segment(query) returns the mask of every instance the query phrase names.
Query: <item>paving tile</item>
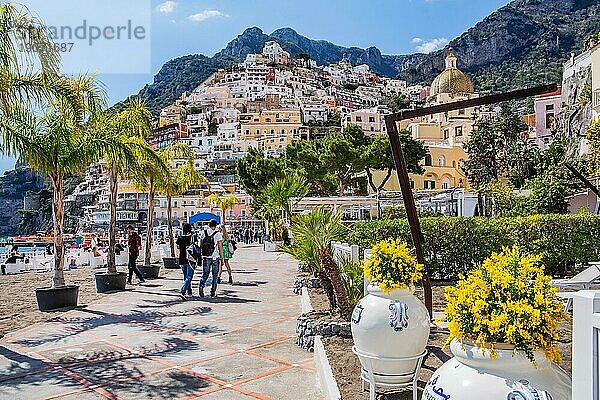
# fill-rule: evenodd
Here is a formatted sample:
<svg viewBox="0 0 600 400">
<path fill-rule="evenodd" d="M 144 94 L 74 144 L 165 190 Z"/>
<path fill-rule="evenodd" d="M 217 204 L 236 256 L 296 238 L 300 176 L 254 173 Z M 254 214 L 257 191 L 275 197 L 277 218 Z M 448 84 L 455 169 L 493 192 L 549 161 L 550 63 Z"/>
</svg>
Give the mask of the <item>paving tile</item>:
<svg viewBox="0 0 600 400">
<path fill-rule="evenodd" d="M 213 377 L 226 382 L 232 382 L 256 376 L 266 372 L 274 370 L 281 367 L 281 364 L 268 360 L 263 359 L 243 353 L 238 353 L 227 356 L 200 363 L 189 367 L 196 372 Z"/>
<path fill-rule="evenodd" d="M 280 360 L 287 361 L 291 363 L 299 363 L 313 357 L 313 354 L 306 351 L 297 346 L 293 337 L 284 341 L 266 346 L 252 349 L 252 352 L 256 353 Z"/>
<path fill-rule="evenodd" d="M 94 384 L 103 384 L 114 380 L 156 371 L 167 368 L 165 365 L 148 359 L 133 355 L 128 355 L 116 359 L 94 362 L 68 367 L 67 369 L 86 379 Z"/>
<path fill-rule="evenodd" d="M 197 398 L 201 400 L 248 400 L 255 399 L 254 397 L 248 396 L 244 394 L 234 390 L 228 389 L 223 389 L 218 391 L 207 394 Z"/>
<path fill-rule="evenodd" d="M 81 384 L 58 371 L 49 371 L 12 380 L 0 384 L 0 400 L 25 400 L 42 398 L 69 391 L 84 388 Z"/>
<path fill-rule="evenodd" d="M 12 376 L 18 375 L 29 372 L 43 369 L 48 367 L 45 363 L 37 359 L 24 354 L 17 349 L 9 344 L 0 345 L 0 382 Z"/>
<path fill-rule="evenodd" d="M 182 397 L 191 395 L 197 392 L 207 390 L 218 386 L 213 383 L 204 379 L 184 372 L 179 370 L 175 369 L 155 374 L 132 380 L 117 383 L 103 387 L 108 391 L 123 399 L 132 400 L 159 399 L 166 399 L 171 400 Z"/>
<path fill-rule="evenodd" d="M 63 396 L 57 397 L 57 399 L 62 400 L 95 400 L 106 399 L 106 397 L 101 395 L 97 393 L 92 390 L 87 390 L 89 391 L 79 392 Z"/>
<path fill-rule="evenodd" d="M 114 357 L 126 355 L 130 353 L 129 351 L 111 345 L 104 342 L 95 342 L 78 346 L 66 347 L 58 349 L 53 349 L 40 352 L 39 354 L 57 363 L 64 364 L 109 357 Z"/>
<path fill-rule="evenodd" d="M 150 352 L 149 355 L 154 359 L 176 365 L 188 364 L 199 360 L 226 354 L 231 352 L 231 350 L 213 344 L 189 341 L 182 344 L 176 344 L 174 348 L 165 350 Z"/>
<path fill-rule="evenodd" d="M 293 368 L 282 372 L 242 384 L 241 387 L 274 399 L 321 399 L 322 397 L 317 381 L 315 373 L 297 368 Z M 293 388 L 293 393 L 289 393 L 291 388 Z M 314 381 L 314 385 L 309 383 Z"/>
<path fill-rule="evenodd" d="M 265 344 L 274 340 L 282 338 L 282 336 L 274 334 L 245 329 L 232 332 L 212 337 L 211 336 L 210 340 L 221 343 L 241 349 L 246 349 L 261 344 Z"/>
</svg>

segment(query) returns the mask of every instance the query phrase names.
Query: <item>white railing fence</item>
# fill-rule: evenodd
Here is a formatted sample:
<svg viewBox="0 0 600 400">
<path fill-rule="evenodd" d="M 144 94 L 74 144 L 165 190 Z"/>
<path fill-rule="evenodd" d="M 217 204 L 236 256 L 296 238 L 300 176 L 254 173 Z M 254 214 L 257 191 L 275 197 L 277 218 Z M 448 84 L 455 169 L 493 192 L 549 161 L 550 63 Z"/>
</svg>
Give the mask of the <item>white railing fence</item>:
<svg viewBox="0 0 600 400">
<path fill-rule="evenodd" d="M 331 246 L 334 260 L 339 264 L 345 261 L 356 262 L 360 262 L 360 250 L 358 245 L 351 245 L 347 243 L 335 242 L 335 241 L 331 243 Z M 368 280 L 364 279 L 364 284 L 363 293 L 365 296 L 368 294 L 367 289 L 369 282 Z M 366 261 L 371 254 L 371 250 L 369 249 L 364 251 L 363 257 Z"/>
<path fill-rule="evenodd" d="M 572 361 L 572 400 L 579 399 L 600 400 L 600 306 L 600 291 L 585 290 L 577 292 L 574 296 L 573 313 Z"/>
</svg>

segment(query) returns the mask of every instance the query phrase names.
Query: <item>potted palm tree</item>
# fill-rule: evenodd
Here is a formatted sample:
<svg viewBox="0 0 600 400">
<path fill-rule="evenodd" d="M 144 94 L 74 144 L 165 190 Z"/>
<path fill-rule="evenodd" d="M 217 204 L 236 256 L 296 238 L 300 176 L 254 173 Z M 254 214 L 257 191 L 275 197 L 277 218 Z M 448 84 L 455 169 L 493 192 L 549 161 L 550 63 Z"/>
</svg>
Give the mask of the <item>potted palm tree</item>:
<svg viewBox="0 0 600 400">
<path fill-rule="evenodd" d="M 90 125 L 96 130 L 98 136 L 105 141 L 105 151 L 102 155 L 109 169 L 109 192 L 110 210 L 109 233 L 109 248 L 107 260 L 107 272 L 95 274 L 97 292 L 101 293 L 116 290 L 125 290 L 127 274 L 118 272 L 116 266 L 116 241 L 118 176 L 126 176 L 128 171 L 141 170 L 143 161 L 156 161 L 160 164 L 155 152 L 148 144 L 146 139 L 152 130 L 152 115 L 140 100 L 131 100 L 125 109 L 115 114 L 109 113 L 102 113 Z"/>
<path fill-rule="evenodd" d="M 54 261 L 51 287 L 35 289 L 39 310 L 46 310 L 77 305 L 78 286 L 66 284 L 64 274 L 64 256 L 65 252 L 63 228 L 64 211 L 63 202 L 64 196 L 63 189 L 64 179 L 67 174 L 80 172 L 97 160 L 104 149 L 104 143 L 87 128 L 85 121 L 92 115 L 99 111 L 104 103 L 104 94 L 93 76 L 81 76 L 69 78 L 59 78 L 64 89 L 61 96 L 54 98 L 41 114 L 37 114 L 19 105 L 9 108 L 7 122 L 3 123 L 3 136 L 9 148 L 9 153 L 16 154 L 34 170 L 47 175 L 51 185 L 53 194 L 52 207 L 53 221 Z"/>
<path fill-rule="evenodd" d="M 175 252 L 173 228 L 172 203 L 172 197 L 184 194 L 194 187 L 198 187 L 204 183 L 208 186 L 208 181 L 194 165 L 195 154 L 189 146 L 181 143 L 177 143 L 168 147 L 166 151 L 161 155 L 165 161 L 176 159 L 185 159 L 187 162 L 176 170 L 171 169 L 166 173 L 160 176 L 156 183 L 157 190 L 166 196 L 167 200 L 167 213 L 168 233 L 170 249 L 170 257 L 163 257 L 163 263 L 166 268 L 173 266 L 173 268 L 178 268 L 175 257 Z M 140 270 L 146 276 L 150 278 L 157 278 L 160 266 L 143 266 Z"/>
</svg>

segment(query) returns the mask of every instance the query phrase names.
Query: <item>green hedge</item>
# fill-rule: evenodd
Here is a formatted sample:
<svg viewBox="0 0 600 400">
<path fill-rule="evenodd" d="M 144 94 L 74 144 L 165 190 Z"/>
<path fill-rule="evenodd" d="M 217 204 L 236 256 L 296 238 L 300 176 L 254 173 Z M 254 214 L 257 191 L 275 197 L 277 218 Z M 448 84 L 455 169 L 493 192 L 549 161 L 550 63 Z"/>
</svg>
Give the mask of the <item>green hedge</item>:
<svg viewBox="0 0 600 400">
<path fill-rule="evenodd" d="M 428 270 L 432 278 L 454 280 L 458 279 L 460 274 L 467 273 L 474 265 L 479 264 L 494 251 L 500 251 L 503 246 L 511 246 L 515 244 L 534 254 L 542 254 L 547 273 L 554 276 L 564 276 L 566 269 L 575 264 L 598 260 L 600 249 L 600 215 L 588 214 L 566 215 L 547 214 L 527 217 L 508 218 L 458 217 L 424 218 L 420 220 L 424 238 L 424 250 Z M 350 228 L 347 239 L 348 243 L 357 244 L 363 249 L 368 248 L 381 240 L 388 238 L 400 238 L 411 244 L 408 222 L 404 219 L 361 222 L 356 223 Z"/>
</svg>

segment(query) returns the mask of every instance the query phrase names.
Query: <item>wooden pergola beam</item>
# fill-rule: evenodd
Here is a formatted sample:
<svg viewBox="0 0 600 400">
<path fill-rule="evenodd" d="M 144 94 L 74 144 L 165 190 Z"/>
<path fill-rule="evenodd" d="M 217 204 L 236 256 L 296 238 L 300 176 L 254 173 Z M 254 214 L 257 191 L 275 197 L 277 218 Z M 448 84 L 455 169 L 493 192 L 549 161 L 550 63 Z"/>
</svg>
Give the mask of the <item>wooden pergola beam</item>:
<svg viewBox="0 0 600 400">
<path fill-rule="evenodd" d="M 426 265 L 422 246 L 423 238 L 408 174 L 407 166 L 399 138 L 397 123 L 404 120 L 461 109 L 525 98 L 557 91 L 557 84 L 539 86 L 465 100 L 412 110 L 403 110 L 397 113 L 386 115 L 385 121 L 401 190 L 417 260 L 421 264 Z M 432 294 L 431 285 L 426 270 L 423 276 L 423 283 L 425 303 L 431 317 L 433 316 L 432 307 Z"/>
</svg>

